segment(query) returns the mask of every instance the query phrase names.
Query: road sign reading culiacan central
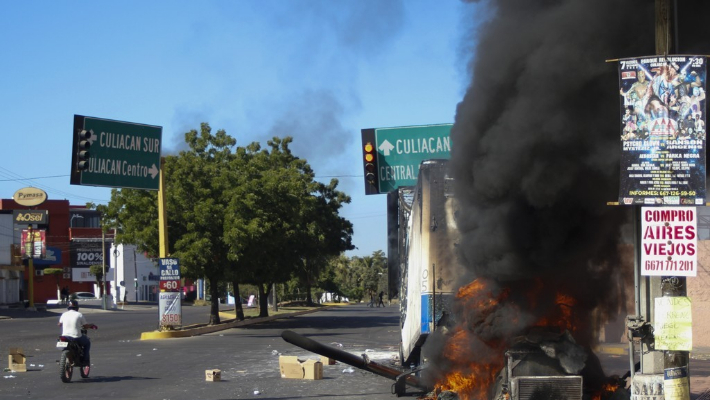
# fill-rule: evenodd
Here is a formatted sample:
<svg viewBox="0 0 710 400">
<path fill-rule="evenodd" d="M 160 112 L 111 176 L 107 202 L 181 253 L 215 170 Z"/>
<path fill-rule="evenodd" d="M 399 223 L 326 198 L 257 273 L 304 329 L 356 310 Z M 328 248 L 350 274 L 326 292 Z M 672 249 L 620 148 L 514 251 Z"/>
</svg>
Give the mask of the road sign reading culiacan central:
<svg viewBox="0 0 710 400">
<path fill-rule="evenodd" d="M 366 178 L 365 186 L 366 194 L 378 194 L 387 193 L 400 187 L 415 186 L 419 170 L 419 166 L 422 161 L 432 159 L 449 159 L 451 150 L 450 132 L 453 124 L 440 124 L 436 125 L 411 126 L 387 128 L 361 129 L 363 149 L 372 149 L 376 151 L 376 156 L 374 160 L 364 160 L 364 165 L 366 172 L 370 172 L 370 181 Z"/>
<path fill-rule="evenodd" d="M 73 130 L 73 145 L 71 179 L 71 185 L 81 185 L 156 190 L 159 190 L 160 157 L 161 153 L 162 127 L 121 121 L 75 115 Z M 82 168 L 78 167 L 80 159 L 85 160 Z M 89 146 L 84 148 L 87 142 Z"/>
</svg>

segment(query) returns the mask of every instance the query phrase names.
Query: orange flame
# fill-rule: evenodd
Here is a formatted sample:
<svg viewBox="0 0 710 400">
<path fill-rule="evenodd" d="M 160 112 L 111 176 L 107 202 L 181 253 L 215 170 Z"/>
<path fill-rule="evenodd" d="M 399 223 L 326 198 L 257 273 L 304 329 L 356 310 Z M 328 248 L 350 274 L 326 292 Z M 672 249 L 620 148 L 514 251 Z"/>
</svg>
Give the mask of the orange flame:
<svg viewBox="0 0 710 400">
<path fill-rule="evenodd" d="M 479 354 L 473 354 L 472 345 L 474 341 L 482 342 L 482 338 L 476 337 L 474 332 L 460 326 L 453 330 L 447 341 L 445 348 L 445 356 L 452 364 L 448 372 L 435 387 L 439 390 L 455 391 L 462 400 L 487 399 L 497 374 L 504 366 L 504 354 L 510 338 L 488 339 L 485 343 L 487 347 L 499 356 L 483 357 Z M 460 289 L 456 295 L 457 301 L 467 310 L 471 310 L 472 321 L 465 321 L 464 327 L 468 325 L 475 326 L 479 318 L 484 318 L 496 311 L 497 307 L 509 297 L 511 289 L 495 290 L 492 281 L 479 278 Z M 554 326 L 574 332 L 579 325 L 575 317 L 574 309 L 577 304 L 576 299 L 569 294 L 557 293 L 553 305 L 545 316 L 540 316 L 534 326 Z M 547 289 L 538 279 L 526 288 L 524 295 L 528 302 L 525 306 L 529 310 L 536 310 Z M 509 315 L 513 324 L 516 317 Z"/>
</svg>

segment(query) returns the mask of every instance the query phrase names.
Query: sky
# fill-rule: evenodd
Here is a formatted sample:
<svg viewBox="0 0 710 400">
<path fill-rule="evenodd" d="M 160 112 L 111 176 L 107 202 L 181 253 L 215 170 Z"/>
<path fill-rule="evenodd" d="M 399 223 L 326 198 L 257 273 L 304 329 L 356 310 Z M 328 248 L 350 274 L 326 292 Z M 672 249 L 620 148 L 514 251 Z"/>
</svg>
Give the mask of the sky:
<svg viewBox="0 0 710 400">
<path fill-rule="evenodd" d="M 292 152 L 310 163 L 318 180 L 326 182 L 335 177 L 340 181 L 339 189 L 353 198 L 340 214 L 354 224 L 353 249 L 348 256 L 365 256 L 386 248 L 386 195 L 365 196 L 360 129 L 453 123 L 457 104 L 461 101 L 471 78 L 467 72 L 476 25 L 485 11 L 485 2 L 466 3 L 453 0 L 370 0 L 164 1 L 44 1 L 6 3 L 0 16 L 3 61 L 0 65 L 0 113 L 5 148 L 0 159 L 0 196 L 9 200 L 18 189 L 30 186 L 46 190 L 50 199 L 68 199 L 72 205 L 107 204 L 111 188 L 70 185 L 73 118 L 75 114 L 162 127 L 162 156 L 185 150 L 184 133 L 207 121 L 215 132 L 223 128 L 241 147 L 257 140 L 264 146 L 271 137 L 293 136 Z"/>
</svg>

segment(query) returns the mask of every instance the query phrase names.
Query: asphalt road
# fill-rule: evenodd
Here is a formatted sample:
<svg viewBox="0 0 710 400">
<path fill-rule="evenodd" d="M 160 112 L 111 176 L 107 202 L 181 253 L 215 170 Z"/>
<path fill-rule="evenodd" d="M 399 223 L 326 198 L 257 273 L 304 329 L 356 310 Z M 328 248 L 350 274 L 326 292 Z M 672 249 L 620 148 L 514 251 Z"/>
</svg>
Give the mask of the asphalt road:
<svg viewBox="0 0 710 400">
<path fill-rule="evenodd" d="M 314 358 L 318 356 L 285 342 L 280 336 L 282 330 L 289 329 L 326 344 L 330 344 L 355 354 L 367 353 L 372 360 L 390 366 L 398 352 L 398 311 L 397 307 L 375 308 L 355 305 L 223 331 L 198 337 L 157 340 L 138 340 L 141 332 L 154 329 L 158 310 L 150 307 L 113 311 L 83 309 L 89 322 L 99 324 L 100 330 L 89 332 L 92 339 L 92 370 L 90 379 L 82 380 L 76 371 L 72 383 L 64 384 L 60 381 L 57 361 L 60 352 L 54 348 L 59 329 L 56 325 L 59 313 L 37 313 L 32 317 L 0 320 L 0 348 L 23 347 L 28 358 L 28 373 L 4 373 L 4 379 L 0 380 L 0 398 L 47 399 L 67 398 L 164 399 L 284 399 L 301 398 L 324 399 L 392 399 L 391 380 L 341 364 L 324 366 L 324 379 L 315 381 L 284 379 L 280 377 L 278 361 L 279 355 L 295 355 L 301 358 Z M 207 308 L 185 307 L 183 311 L 185 319 L 206 317 Z M 222 382 L 205 382 L 205 370 L 214 368 L 222 370 Z"/>
<path fill-rule="evenodd" d="M 359 355 L 365 353 L 374 361 L 389 367 L 398 368 L 394 360 L 398 353 L 398 307 L 368 308 L 364 305 L 351 305 L 222 331 L 197 337 L 156 340 L 139 340 L 140 333 L 156 329 L 158 309 L 156 305 L 128 306 L 125 310 L 105 311 L 98 308 L 82 308 L 89 322 L 99 325 L 100 330 L 89 332 L 93 342 L 91 379 L 81 379 L 76 371 L 72 383 L 64 384 L 59 380 L 58 361 L 60 352 L 54 347 L 60 329 L 56 326 L 61 309 L 39 312 L 0 310 L 0 351 L 6 352 L 9 347 L 22 347 L 25 351 L 29 371 L 25 373 L 4 372 L 0 381 L 0 399 L 66 399 L 89 398 L 182 400 L 187 399 L 285 399 L 391 400 L 396 398 L 391 392 L 392 380 L 342 364 L 324 366 L 324 379 L 315 381 L 284 379 L 280 377 L 278 361 L 279 355 L 295 355 L 302 359 L 318 357 L 284 341 L 280 335 L 286 328 L 320 342 Z M 697 379 L 710 376 L 710 360 L 701 357 L 691 359 L 691 400 L 705 398 L 709 382 Z M 600 360 L 607 374 L 623 375 L 628 369 L 628 356 L 600 354 Z M 207 307 L 183 307 L 184 324 L 208 322 Z M 205 370 L 214 368 L 222 370 L 222 382 L 205 382 Z M 407 397 L 414 399 L 423 393 L 410 388 Z"/>
</svg>

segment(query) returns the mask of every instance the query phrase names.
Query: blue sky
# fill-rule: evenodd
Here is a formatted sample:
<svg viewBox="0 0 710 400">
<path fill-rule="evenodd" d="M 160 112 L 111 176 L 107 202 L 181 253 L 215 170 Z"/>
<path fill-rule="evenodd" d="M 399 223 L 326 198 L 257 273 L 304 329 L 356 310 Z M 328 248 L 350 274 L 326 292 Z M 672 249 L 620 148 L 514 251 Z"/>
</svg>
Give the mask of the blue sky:
<svg viewBox="0 0 710 400">
<path fill-rule="evenodd" d="M 73 114 L 163 126 L 162 155 L 184 150 L 183 134 L 207 121 L 215 131 L 223 128 L 242 146 L 256 140 L 264 145 L 271 136 L 294 136 L 291 148 L 296 155 L 308 160 L 320 181 L 338 177 L 341 189 L 353 198 L 341 214 L 354 223 L 356 249 L 347 255 L 368 255 L 377 250 L 386 250 L 386 200 L 384 195 L 365 196 L 361 157 L 360 129 L 367 128 L 453 123 L 456 107 L 469 83 L 467 68 L 471 55 L 471 33 L 481 6 L 452 0 L 436 1 L 344 0 L 340 1 L 276 0 L 268 1 L 132 1 L 110 2 L 80 1 L 7 2 L 0 17 L 3 57 L 0 67 L 0 109 L 5 147 L 0 163 L 0 197 L 9 198 L 21 187 L 32 186 L 44 189 L 51 199 L 68 199 L 72 204 L 107 203 L 112 189 L 70 185 Z"/>
</svg>

